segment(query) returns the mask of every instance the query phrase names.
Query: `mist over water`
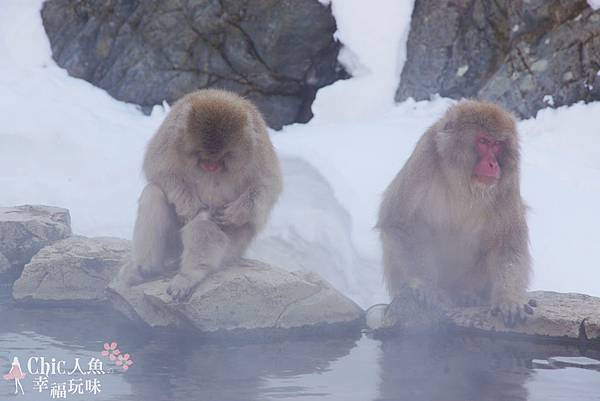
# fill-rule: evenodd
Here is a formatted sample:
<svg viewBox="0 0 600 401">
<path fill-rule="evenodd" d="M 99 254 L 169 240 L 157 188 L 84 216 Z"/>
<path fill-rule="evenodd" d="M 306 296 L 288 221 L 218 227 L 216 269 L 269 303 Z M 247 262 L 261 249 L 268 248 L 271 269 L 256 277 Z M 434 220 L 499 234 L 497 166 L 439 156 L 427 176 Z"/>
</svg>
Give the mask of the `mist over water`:
<svg viewBox="0 0 600 401">
<path fill-rule="evenodd" d="M 393 400 L 495 401 L 500 400 L 597 400 L 600 393 L 600 372 L 580 369 L 539 370 L 531 369 L 531 359 L 545 359 L 552 356 L 579 356 L 583 353 L 576 346 L 543 344 L 511 340 L 494 340 L 487 338 L 437 335 L 376 340 L 365 336 L 354 338 L 308 338 L 264 343 L 226 342 L 205 341 L 197 335 L 149 334 L 108 309 L 98 308 L 83 310 L 64 308 L 39 309 L 18 307 L 11 303 L 0 306 L 0 374 L 8 373 L 13 356 L 19 357 L 24 371 L 29 357 L 35 356 L 67 361 L 68 368 L 78 356 L 84 362 L 96 357 L 105 362 L 104 368 L 114 372 L 100 376 L 101 392 L 95 395 L 67 395 L 67 399 L 172 401 L 187 400 L 251 401 L 256 400 L 334 400 L 338 401 Z M 35 375 L 28 374 L 22 381 L 26 395 L 13 396 L 14 382 L 3 380 L 0 384 L 0 399 L 44 400 L 51 399 L 48 391 L 41 393 L 33 391 Z M 130 354 L 134 363 L 126 373 L 100 356 L 104 342 L 117 342 L 120 349 Z M 49 383 L 65 381 L 72 377 L 49 375 Z M 600 359 L 600 350 L 586 350 L 583 354 Z"/>
</svg>

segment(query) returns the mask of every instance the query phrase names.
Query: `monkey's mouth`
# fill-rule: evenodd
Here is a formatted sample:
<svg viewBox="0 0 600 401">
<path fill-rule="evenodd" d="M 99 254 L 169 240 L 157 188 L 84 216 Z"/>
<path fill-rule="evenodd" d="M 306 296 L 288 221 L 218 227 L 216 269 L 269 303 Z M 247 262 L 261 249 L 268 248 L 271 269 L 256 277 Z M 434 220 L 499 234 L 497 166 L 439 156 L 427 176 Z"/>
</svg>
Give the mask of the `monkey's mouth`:
<svg viewBox="0 0 600 401">
<path fill-rule="evenodd" d="M 499 179 L 499 177 L 493 176 L 483 175 L 479 175 L 475 174 L 474 176 L 473 174 L 473 179 L 477 182 L 486 185 L 493 185 L 497 183 Z"/>
<path fill-rule="evenodd" d="M 223 167 L 223 163 L 220 161 L 214 162 L 216 161 L 202 161 L 201 160 L 200 165 L 203 170 L 207 172 L 216 172 L 220 171 Z"/>
</svg>

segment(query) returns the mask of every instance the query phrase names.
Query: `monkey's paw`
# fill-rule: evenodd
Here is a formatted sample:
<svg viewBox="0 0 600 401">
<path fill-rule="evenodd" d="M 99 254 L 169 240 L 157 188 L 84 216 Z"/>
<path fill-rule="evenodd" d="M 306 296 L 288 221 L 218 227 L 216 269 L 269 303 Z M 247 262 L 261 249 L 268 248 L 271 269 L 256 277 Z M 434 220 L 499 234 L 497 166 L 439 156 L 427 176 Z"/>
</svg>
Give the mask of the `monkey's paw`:
<svg viewBox="0 0 600 401">
<path fill-rule="evenodd" d="M 241 226 L 249 222 L 251 217 L 250 209 L 244 202 L 235 201 L 230 203 L 219 209 L 213 214 L 212 218 L 215 223 L 222 226 Z"/>
<path fill-rule="evenodd" d="M 171 296 L 174 301 L 179 302 L 185 301 L 190 296 L 194 289 L 196 285 L 194 281 L 187 278 L 180 274 L 177 274 L 171 281 L 167 289 L 167 294 Z"/>
<path fill-rule="evenodd" d="M 506 327 L 514 327 L 525 322 L 527 318 L 527 315 L 531 315 L 534 313 L 531 305 L 527 303 L 523 304 L 518 302 L 510 301 L 495 302 L 490 311 L 493 316 L 500 316 L 502 319 Z"/>
<path fill-rule="evenodd" d="M 190 199 L 183 200 L 178 203 L 175 203 L 175 209 L 176 213 L 180 220 L 183 224 L 187 223 L 198 216 L 204 213 L 208 216 L 209 206 L 194 198 L 188 198 Z"/>
</svg>

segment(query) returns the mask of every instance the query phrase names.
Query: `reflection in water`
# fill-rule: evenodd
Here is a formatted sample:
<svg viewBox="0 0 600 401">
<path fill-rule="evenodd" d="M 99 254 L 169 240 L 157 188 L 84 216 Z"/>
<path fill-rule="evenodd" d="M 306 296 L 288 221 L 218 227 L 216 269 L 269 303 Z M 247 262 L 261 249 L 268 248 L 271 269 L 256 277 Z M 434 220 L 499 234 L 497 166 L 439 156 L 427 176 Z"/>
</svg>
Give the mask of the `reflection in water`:
<svg viewBox="0 0 600 401">
<path fill-rule="evenodd" d="M 531 379 L 526 383 L 526 387 L 530 390 L 530 396 L 528 401 L 575 401 L 600 400 L 600 372 L 586 370 L 574 368 L 566 368 L 558 370 L 536 370 Z"/>
<path fill-rule="evenodd" d="M 291 377 L 309 375 L 327 370 L 331 361 L 346 356 L 356 341 L 346 340 L 302 341 L 284 342 L 273 344 L 252 344 L 240 345 L 208 344 L 200 345 L 191 340 L 167 345 L 162 342 L 152 341 L 136 351 L 136 357 L 143 362 L 136 366 L 136 375 L 127 375 L 128 381 L 132 384 L 134 393 L 143 400 L 263 400 L 272 388 L 264 385 L 270 376 Z M 142 375 L 138 372 L 152 372 L 155 380 L 149 380 L 146 374 Z"/>
<path fill-rule="evenodd" d="M 424 400 L 467 401 L 530 400 L 547 399 L 552 394 L 556 400 L 596 400 L 600 398 L 584 398 L 582 392 L 572 392 L 571 388 L 560 384 L 553 390 L 562 389 L 562 392 L 551 392 L 540 380 L 536 370 L 530 369 L 531 359 L 545 359 L 555 355 L 578 356 L 582 353 L 574 346 L 533 343 L 528 341 L 513 339 L 493 339 L 486 337 L 455 335 L 451 337 L 438 335 L 422 338 L 396 338 L 383 341 L 381 349 L 381 362 L 382 380 L 380 400 L 402 400 L 419 401 Z M 596 394 L 600 394 L 600 372 L 592 372 L 597 382 L 595 388 Z M 556 377 L 566 378 L 563 370 L 552 371 Z M 589 356 L 598 358 L 598 353 L 590 352 Z M 546 376 L 544 371 L 540 377 Z"/>
<path fill-rule="evenodd" d="M 269 378 L 264 387 L 265 394 L 270 395 L 261 399 L 277 400 L 296 398 L 300 398 L 304 401 L 331 400 L 360 401 L 376 399 L 378 394 L 380 371 L 378 362 L 380 350 L 379 342 L 368 338 L 363 337 L 346 357 L 330 362 L 328 368 L 301 375 L 287 375 L 277 374 Z"/>
<path fill-rule="evenodd" d="M 577 347 L 460 336 L 449 337 L 401 338 L 376 340 L 364 337 L 357 341 L 350 339 L 310 339 L 261 344 L 209 343 L 196 336 L 152 335 L 148 331 L 134 327 L 125 319 L 106 309 L 80 310 L 61 308 L 46 309 L 18 308 L 9 303 L 0 306 L 0 377 L 9 370 L 12 357 L 18 356 L 23 363 L 31 356 L 43 356 L 71 361 L 76 357 L 86 361 L 93 357 L 98 357 L 104 342 L 117 341 L 120 348 L 131 353 L 134 364 L 128 372 L 119 371 L 102 377 L 102 393 L 92 396 L 66 396 L 74 400 L 123 400 L 166 401 L 191 400 L 238 401 L 299 399 L 303 400 L 412 400 L 476 401 L 495 400 L 600 400 L 600 372 L 569 369 L 550 371 L 534 371 L 529 368 L 531 359 L 544 359 L 555 355 L 572 356 L 581 354 Z M 44 400 L 51 399 L 48 393 L 42 395 L 33 392 L 32 374 L 22 380 L 26 395 L 13 396 L 14 383 L 0 380 L 0 399 Z M 590 357 L 599 359 L 598 351 L 586 353 Z M 54 376 L 50 380 L 60 381 L 60 377 Z"/>
</svg>

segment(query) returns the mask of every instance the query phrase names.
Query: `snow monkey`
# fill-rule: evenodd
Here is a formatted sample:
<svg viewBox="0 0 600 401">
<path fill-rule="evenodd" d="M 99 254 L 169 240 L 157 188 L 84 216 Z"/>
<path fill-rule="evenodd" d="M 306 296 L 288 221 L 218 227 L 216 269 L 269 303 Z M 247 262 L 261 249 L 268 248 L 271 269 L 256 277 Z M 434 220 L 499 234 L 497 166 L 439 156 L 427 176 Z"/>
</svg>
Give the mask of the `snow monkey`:
<svg viewBox="0 0 600 401">
<path fill-rule="evenodd" d="M 210 89 L 193 92 L 176 102 L 160 127 L 148 144 L 143 165 L 143 171 L 148 182 L 141 195 L 133 236 L 133 261 L 124 268 L 123 276 L 127 284 L 137 284 L 154 275 L 164 273 L 168 264 L 180 269 L 170 283 L 167 291 L 175 301 L 181 301 L 187 298 L 198 284 L 211 272 L 241 257 L 257 233 L 264 225 L 282 190 L 282 179 L 279 162 L 267 132 L 266 125 L 260 113 L 252 103 L 233 93 Z"/>
<path fill-rule="evenodd" d="M 465 100 L 451 107 L 441 119 L 428 129 L 418 142 L 411 156 L 386 190 L 380 207 L 377 227 L 380 231 L 383 249 L 384 277 L 391 297 L 408 290 L 422 303 L 445 305 L 489 305 L 493 315 L 500 313 L 507 327 L 522 322 L 533 310 L 524 303 L 530 275 L 530 259 L 526 207 L 520 194 L 519 145 L 515 122 L 512 116 L 492 103 Z"/>
</svg>

